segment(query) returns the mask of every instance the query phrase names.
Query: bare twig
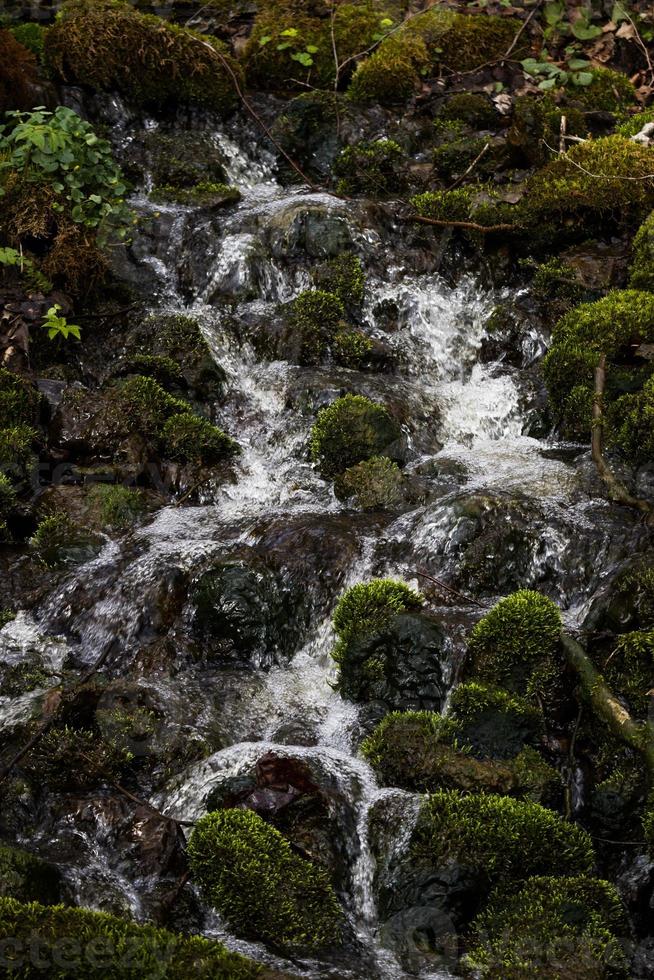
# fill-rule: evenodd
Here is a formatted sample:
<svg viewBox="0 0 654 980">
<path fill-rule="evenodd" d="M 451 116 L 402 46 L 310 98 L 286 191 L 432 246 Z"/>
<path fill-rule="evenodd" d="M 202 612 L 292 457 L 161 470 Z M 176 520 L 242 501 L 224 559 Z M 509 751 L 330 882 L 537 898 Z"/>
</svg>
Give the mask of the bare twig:
<svg viewBox="0 0 654 980">
<path fill-rule="evenodd" d="M 543 0 L 539 0 L 536 4 L 517 32 L 511 44 L 505 53 L 504 58 L 508 58 L 515 49 L 522 35 L 542 5 Z"/>
<path fill-rule="evenodd" d="M 425 572 L 419 570 L 415 573 L 420 577 L 428 580 L 440 588 L 457 597 L 464 600 L 466 603 L 475 605 L 481 608 L 488 608 L 488 605 L 476 599 L 461 592 L 450 586 L 441 580 Z"/>
<path fill-rule="evenodd" d="M 472 172 L 477 164 L 486 153 L 490 147 L 490 143 L 488 141 L 477 156 L 465 171 L 465 172 L 456 179 L 448 189 L 449 190 L 453 190 Z"/>
<path fill-rule="evenodd" d="M 423 224 L 441 227 L 446 227 L 459 228 L 477 231 L 483 233 L 491 233 L 503 231 L 512 232 L 520 230 L 520 225 L 504 223 L 486 226 L 470 221 L 461 221 L 429 218 L 419 215 L 414 215 L 404 218 L 399 219 L 403 221 Z"/>
</svg>

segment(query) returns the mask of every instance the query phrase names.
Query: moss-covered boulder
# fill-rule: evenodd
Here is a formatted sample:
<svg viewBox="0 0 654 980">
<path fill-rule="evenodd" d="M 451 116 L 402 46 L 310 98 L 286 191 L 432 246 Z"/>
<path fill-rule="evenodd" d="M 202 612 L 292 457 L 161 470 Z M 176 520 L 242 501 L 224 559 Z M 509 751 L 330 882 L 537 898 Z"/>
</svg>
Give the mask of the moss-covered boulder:
<svg viewBox="0 0 654 980">
<path fill-rule="evenodd" d="M 511 18 L 502 18 L 485 14 L 461 14 L 434 7 L 419 16 L 413 17 L 399 30 L 384 40 L 371 56 L 359 63 L 347 93 L 354 102 L 378 102 L 384 105 L 396 104 L 404 101 L 414 93 L 421 78 L 443 70 L 452 72 L 469 71 L 502 56 L 510 46 L 519 28 L 519 23 Z"/>
<path fill-rule="evenodd" d="M 344 593 L 335 610 L 333 623 L 338 639 L 331 654 L 338 666 L 338 687 L 344 697 L 367 705 L 370 717 L 378 719 L 389 711 L 413 709 L 439 710 L 443 699 L 443 688 L 441 662 L 445 657 L 446 639 L 443 629 L 436 619 L 419 611 L 423 601 L 421 596 L 400 582 L 385 579 L 353 586 Z"/>
<path fill-rule="evenodd" d="M 398 143 L 389 139 L 380 139 L 375 141 L 363 141 L 344 148 L 334 162 L 333 173 L 337 180 L 336 188 L 338 193 L 346 195 L 362 194 L 377 199 L 402 191 L 406 184 L 405 165 L 405 154 Z"/>
<path fill-rule="evenodd" d="M 285 309 L 284 352 L 289 360 L 294 360 L 301 364 L 310 365 L 319 363 L 330 351 L 345 315 L 345 308 L 340 298 L 334 294 L 321 289 L 302 291 Z"/>
<path fill-rule="evenodd" d="M 223 113 L 233 110 L 238 98 L 232 76 L 242 79 L 241 66 L 232 58 L 226 45 L 214 38 L 202 35 L 149 14 L 142 14 L 120 0 L 68 0 L 45 40 L 45 56 L 51 70 L 59 81 L 84 85 L 96 90 L 117 91 L 136 104 L 162 109 L 181 104 L 194 104 Z"/>
<path fill-rule="evenodd" d="M 326 408 L 320 411 L 311 432 L 311 456 L 325 478 L 334 477 L 354 465 L 375 456 L 383 455 L 402 463 L 401 428 L 383 405 L 376 403 L 364 396 L 348 394 L 338 399 Z"/>
<path fill-rule="evenodd" d="M 342 914 L 326 873 L 306 860 L 294 854 L 287 840 L 252 811 L 233 809 L 209 813 L 198 821 L 189 840 L 188 853 L 191 870 L 205 897 L 241 935 L 259 939 L 285 949 L 316 950 L 340 943 Z"/>
<path fill-rule="evenodd" d="M 516 892 L 500 889 L 492 897 L 488 906 L 473 923 L 472 947 L 463 960 L 464 974 L 489 980 L 498 976 L 511 980 L 573 976 L 582 980 L 616 980 L 629 976 L 623 943 L 628 931 L 625 911 L 617 891 L 609 882 L 585 876 L 566 878 L 532 877 Z"/>
<path fill-rule="evenodd" d="M 560 785 L 560 776 L 533 749 L 525 748 L 514 758 L 496 760 L 476 758 L 462 736 L 460 726 L 454 719 L 429 712 L 392 712 L 384 718 L 362 745 L 361 750 L 374 769 L 382 785 L 395 786 L 414 792 L 431 792 L 454 789 L 466 792 L 486 792 L 519 797 L 541 802 L 555 798 Z"/>
<path fill-rule="evenodd" d="M 592 80 L 588 86 L 579 86 L 567 91 L 567 100 L 580 105 L 586 112 L 602 112 L 623 113 L 627 109 L 636 104 L 636 90 L 631 80 L 623 73 L 607 67 L 597 66 L 592 69 Z"/>
<path fill-rule="evenodd" d="M 629 284 L 632 289 L 654 292 L 654 211 L 640 227 L 633 241 L 633 260 L 630 272 Z"/>
<path fill-rule="evenodd" d="M 41 563 L 49 568 L 65 565 L 73 565 L 89 560 L 98 553 L 102 545 L 102 539 L 88 529 L 80 526 L 64 512 L 54 512 L 41 519 L 29 541 L 29 546 L 34 555 Z"/>
<path fill-rule="evenodd" d="M 593 844 L 587 832 L 537 804 L 494 795 L 466 795 L 456 792 L 437 792 L 428 797 L 423 804 L 410 843 L 410 851 L 413 861 L 437 868 L 451 861 L 474 868 L 490 882 L 507 884 L 536 875 L 576 875 L 590 872 L 594 862 Z"/>
<path fill-rule="evenodd" d="M 542 712 L 526 700 L 497 687 L 490 687 L 474 681 L 459 684 L 452 693 L 449 704 L 449 714 L 456 723 L 461 741 L 470 747 L 474 755 L 481 758 L 502 759 L 510 758 L 522 751 L 525 746 L 536 746 L 544 731 Z"/>
<path fill-rule="evenodd" d="M 619 403 L 624 393 L 637 393 L 651 371 L 650 361 L 637 355 L 638 347 L 654 342 L 654 295 L 644 291 L 624 290 L 613 292 L 594 303 L 583 304 L 567 313 L 554 328 L 551 347 L 542 364 L 552 411 L 563 432 L 568 436 L 588 440 L 591 428 L 595 370 L 601 354 L 605 355 L 607 365 L 604 407 L 610 409 L 612 426 L 607 434 L 610 440 L 613 432 L 620 443 L 628 433 L 620 435 L 621 424 L 634 411 L 638 414 L 638 405 L 630 401 Z"/>
<path fill-rule="evenodd" d="M 5 898 L 12 898 L 22 902 L 40 901 L 44 904 L 55 904 L 61 900 L 61 875 L 56 867 L 28 852 L 18 848 L 2 844 L 0 848 L 0 897 Z"/>
<path fill-rule="evenodd" d="M 354 254 L 350 252 L 346 252 L 319 264 L 312 271 L 312 279 L 317 289 L 335 295 L 341 302 L 350 316 L 359 314 L 363 303 L 365 291 L 365 276 L 361 260 Z"/>
<path fill-rule="evenodd" d="M 359 508 L 365 510 L 381 510 L 397 506 L 402 500 L 403 475 L 397 463 L 384 456 L 374 456 L 369 459 L 350 467 L 336 480 L 335 489 L 338 496 L 344 499 L 353 498 Z"/>
<path fill-rule="evenodd" d="M 551 600 L 537 592 L 522 590 L 497 603 L 473 628 L 468 639 L 468 675 L 476 680 L 490 684 L 500 684 L 512 692 L 523 694 L 532 690 L 534 683 L 542 683 L 545 676 L 560 673 L 560 637 L 562 625 L 559 609 Z"/>
<path fill-rule="evenodd" d="M 86 909 L 44 905 L 34 902 L 26 904 L 10 898 L 0 898 L 0 941 L 12 949 L 12 961 L 26 980 L 34 980 L 45 975 L 55 976 L 60 980 L 78 980 L 82 976 L 91 980 L 143 980 L 143 976 L 173 976 L 178 980 L 231 980 L 282 979 L 285 975 L 273 970 L 264 971 L 260 965 L 226 949 L 222 944 L 197 936 L 185 937 L 153 925 L 142 925 L 107 914 Z M 36 964 L 29 953 L 38 947 L 39 959 Z M 42 963 L 57 964 L 44 975 Z"/>
</svg>

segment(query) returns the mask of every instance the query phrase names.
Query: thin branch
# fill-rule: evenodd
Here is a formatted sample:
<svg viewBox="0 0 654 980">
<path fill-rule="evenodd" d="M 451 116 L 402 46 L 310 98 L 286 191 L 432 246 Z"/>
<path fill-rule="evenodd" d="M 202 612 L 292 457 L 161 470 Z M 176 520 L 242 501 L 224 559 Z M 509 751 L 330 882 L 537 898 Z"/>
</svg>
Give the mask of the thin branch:
<svg viewBox="0 0 654 980">
<path fill-rule="evenodd" d="M 450 227 L 478 231 L 482 233 L 491 233 L 503 231 L 514 232 L 520 230 L 521 226 L 513 224 L 503 223 L 485 226 L 471 221 L 460 221 L 430 218 L 418 215 L 414 215 L 404 218 L 399 219 L 406 222 L 411 222 L 441 227 Z"/>
<path fill-rule="evenodd" d="M 466 603 L 475 605 L 480 608 L 488 608 L 487 604 L 480 601 L 459 591 L 437 578 L 425 572 L 419 570 L 415 573 L 420 577 L 430 581 L 440 588 L 457 597 L 464 600 Z"/>
<path fill-rule="evenodd" d="M 465 171 L 465 172 L 458 177 L 448 189 L 449 190 L 453 190 L 472 172 L 477 164 L 486 153 L 490 147 L 490 142 L 487 142 L 477 156 Z"/>
<path fill-rule="evenodd" d="M 515 36 L 511 44 L 504 55 L 505 59 L 509 57 L 516 47 L 522 35 L 532 20 L 544 1 L 545 0 L 539 0 L 536 4 L 529 15 L 522 24 Z"/>
<path fill-rule="evenodd" d="M 629 22 L 635 33 L 635 40 L 637 44 L 644 56 L 647 64 L 650 75 L 649 85 L 654 85 L 654 65 L 651 59 L 648 48 L 639 32 L 636 24 L 629 12 L 622 3 L 618 0 L 617 5 Z"/>
</svg>

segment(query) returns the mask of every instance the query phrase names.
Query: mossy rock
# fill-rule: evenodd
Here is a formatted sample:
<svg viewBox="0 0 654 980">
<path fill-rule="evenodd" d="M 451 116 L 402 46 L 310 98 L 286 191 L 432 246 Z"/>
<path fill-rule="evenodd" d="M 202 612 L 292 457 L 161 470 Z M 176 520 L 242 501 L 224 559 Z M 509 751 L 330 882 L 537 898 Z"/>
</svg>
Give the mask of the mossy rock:
<svg viewBox="0 0 654 980">
<path fill-rule="evenodd" d="M 199 936 L 184 937 L 153 925 L 142 925 L 104 913 L 83 909 L 20 902 L 10 898 L 0 898 L 0 942 L 10 944 L 21 977 L 30 980 L 49 975 L 61 980 L 140 980 L 147 976 L 168 976 L 177 980 L 281 980 L 288 975 L 262 969 L 261 965 L 226 949 L 222 944 Z M 45 974 L 40 963 L 34 963 L 28 952 L 38 946 L 39 961 L 58 964 Z M 65 959 L 61 954 L 63 947 L 66 951 Z"/>
<path fill-rule="evenodd" d="M 33 425 L 38 422 L 40 399 L 39 393 L 29 382 L 13 372 L 0 367 L 0 417 L 3 429 L 22 424 Z"/>
<path fill-rule="evenodd" d="M 342 303 L 348 314 L 355 315 L 360 313 L 365 293 L 365 276 L 361 261 L 354 253 L 345 252 L 340 255 L 321 263 L 312 270 L 312 278 L 316 288 L 336 296 Z"/>
<path fill-rule="evenodd" d="M 242 80 L 241 66 L 230 55 L 228 47 L 218 40 L 172 24 L 155 16 L 137 12 L 127 3 L 115 0 L 68 0 L 45 40 L 45 55 L 48 64 L 58 81 L 84 85 L 100 91 L 118 91 L 136 104 L 163 109 L 180 104 L 198 105 L 224 114 L 231 111 L 238 101 L 232 75 Z"/>
<path fill-rule="evenodd" d="M 156 130 L 140 130 L 122 153 L 123 169 L 127 177 L 134 183 L 145 183 L 148 177 L 153 186 L 170 188 L 172 192 L 182 192 L 191 189 L 200 183 L 226 184 L 228 160 L 223 150 L 217 145 L 210 132 L 185 131 L 183 139 L 159 126 Z"/>
<path fill-rule="evenodd" d="M 559 146 L 562 117 L 566 118 L 566 134 L 586 138 L 588 134 L 588 126 L 583 112 L 577 109 L 560 107 L 549 95 L 538 99 L 532 95 L 524 95 L 515 99 L 507 138 L 510 145 L 531 165 L 541 166 L 551 159 L 554 150 Z"/>
<path fill-rule="evenodd" d="M 299 364 L 310 365 L 320 363 L 330 351 L 345 314 L 345 308 L 340 298 L 332 293 L 321 289 L 303 291 L 284 309 L 284 316 L 286 321 L 284 347 L 289 359 L 296 360 Z"/>
<path fill-rule="evenodd" d="M 208 813 L 197 822 L 188 843 L 188 855 L 191 870 L 205 897 L 240 934 L 291 950 L 316 950 L 340 944 L 342 913 L 325 871 L 293 853 L 289 843 L 281 834 L 251 810 L 232 809 Z"/>
<path fill-rule="evenodd" d="M 346 80 L 351 73 L 353 61 L 348 68 L 345 63 L 371 46 L 384 16 L 370 3 L 342 3 L 335 6 L 333 20 L 323 8 L 323 16 L 316 16 L 316 10 L 298 9 L 296 4 L 282 1 L 261 6 L 243 54 L 248 84 L 257 89 L 292 92 L 309 84 L 318 89 L 333 89 L 335 80 L 334 43 L 338 54 L 339 64 L 346 66 L 340 80 Z"/>
<path fill-rule="evenodd" d="M 562 625 L 559 609 L 551 600 L 537 592 L 522 590 L 501 600 L 475 625 L 468 638 L 468 676 L 482 683 L 502 685 L 512 692 L 522 694 L 531 692 L 535 676 L 542 684 L 544 671 L 546 677 L 552 675 L 556 678 L 561 671 L 560 640 Z"/>
<path fill-rule="evenodd" d="M 463 960 L 464 974 L 488 980 L 500 976 L 509 980 L 574 976 L 580 980 L 616 980 L 630 976 L 622 939 L 629 935 L 626 914 L 618 893 L 609 882 L 585 876 L 562 878 L 541 876 L 529 879 L 517 892 L 499 889 L 472 926 L 472 947 Z"/>
<path fill-rule="evenodd" d="M 412 792 L 434 792 L 438 790 L 458 790 L 466 792 L 485 792 L 526 798 L 540 803 L 555 796 L 560 785 L 560 776 L 533 749 L 523 749 L 516 758 L 500 760 L 478 759 L 471 752 L 458 722 L 451 717 L 444 718 L 434 712 L 392 712 L 384 718 L 362 745 L 361 750 L 374 769 L 382 785 L 399 787 Z"/>
<path fill-rule="evenodd" d="M 336 189 L 338 194 L 351 195 L 360 194 L 375 198 L 382 198 L 402 191 L 406 185 L 406 176 L 404 172 L 406 165 L 405 153 L 396 141 L 388 139 L 381 139 L 373 141 L 361 141 L 343 149 L 333 164 L 333 173 L 337 180 Z"/>
<path fill-rule="evenodd" d="M 207 209 L 215 209 L 225 207 L 238 202 L 241 198 L 241 194 L 238 188 L 221 183 L 209 181 L 201 181 L 191 186 L 180 189 L 170 185 L 156 185 L 149 195 L 152 200 L 161 202 L 172 201 L 189 206 Z"/>
<path fill-rule="evenodd" d="M 654 340 L 654 295 L 647 292 L 626 290 L 612 292 L 599 301 L 582 305 L 568 312 L 554 328 L 551 347 L 543 362 L 543 370 L 553 414 L 565 436 L 588 440 L 591 428 L 595 370 L 601 354 L 606 355 L 607 367 L 604 406 L 611 411 L 611 427 L 608 433 L 609 440 L 614 433 L 618 443 L 624 444 L 629 432 L 630 413 L 638 410 L 638 404 L 618 402 L 623 394 L 637 393 L 651 372 L 650 362 L 634 356 L 633 352 L 641 345 L 651 344 Z M 620 435 L 622 421 L 628 422 L 627 433 Z"/>
<path fill-rule="evenodd" d="M 404 102 L 415 92 L 422 77 L 429 76 L 441 69 L 456 72 L 470 71 L 503 55 L 511 44 L 520 26 L 517 20 L 484 14 L 459 14 L 451 11 L 433 8 L 413 18 L 397 32 L 383 41 L 373 54 L 359 64 L 350 84 L 348 95 L 354 102 L 377 102 L 387 106 Z"/>
<path fill-rule="evenodd" d="M 633 260 L 630 272 L 629 284 L 632 289 L 654 292 L 654 211 L 640 227 L 632 243 L 633 253 Z"/>
<path fill-rule="evenodd" d="M 500 117 L 491 100 L 487 95 L 471 92 L 458 92 L 449 96 L 438 111 L 438 119 L 442 121 L 459 121 L 477 129 L 494 129 L 500 125 Z"/>
<path fill-rule="evenodd" d="M 22 902 L 41 902 L 45 904 L 55 904 L 61 900 L 61 875 L 56 867 L 28 852 L 21 849 L 0 843 L 0 897 L 5 898 L 12 898 Z"/>
<path fill-rule="evenodd" d="M 336 476 L 352 466 L 376 456 L 384 455 L 397 462 L 402 462 L 401 429 L 385 407 L 363 396 L 348 394 L 338 399 L 326 408 L 320 411 L 311 431 L 311 456 L 323 476 L 327 478 Z"/>
<path fill-rule="evenodd" d="M 240 450 L 239 445 L 215 425 L 205 419 L 186 411 L 172 416 L 165 421 L 161 434 L 162 452 L 166 458 L 183 463 L 193 463 L 211 466 L 238 454 Z"/>
<path fill-rule="evenodd" d="M 49 568 L 65 565 L 75 565 L 89 560 L 97 555 L 102 546 L 102 539 L 88 529 L 80 527 L 66 513 L 59 512 L 43 517 L 29 541 L 29 546 L 34 555 L 41 563 Z"/>
<path fill-rule="evenodd" d="M 103 740 L 95 730 L 73 728 L 66 725 L 60 725 L 51 728 L 42 736 L 26 757 L 24 767 L 29 777 L 52 791 L 61 792 L 96 789 L 121 779 L 132 760 L 130 752 L 122 746 Z"/>
<path fill-rule="evenodd" d="M 507 885 L 535 875 L 576 875 L 590 873 L 594 862 L 593 844 L 587 832 L 538 804 L 490 794 L 465 795 L 454 791 L 440 791 L 429 796 L 422 805 L 409 847 L 412 861 L 435 869 L 452 862 L 472 868 L 489 883 Z"/>
<path fill-rule="evenodd" d="M 348 468 L 335 482 L 335 492 L 338 497 L 344 499 L 354 498 L 357 506 L 363 510 L 374 511 L 396 507 L 402 500 L 403 475 L 397 464 L 385 456 L 375 456 L 367 460 Z"/>
<path fill-rule="evenodd" d="M 619 134 L 577 144 L 564 155 L 556 158 L 528 179 L 523 198 L 515 208 L 515 221 L 526 229 L 533 229 L 542 240 L 554 241 L 559 237 L 576 237 L 596 231 L 606 233 L 607 222 L 618 218 L 622 221 L 640 221 L 654 206 L 654 181 L 651 150 Z"/>
<path fill-rule="evenodd" d="M 623 113 L 627 108 L 636 104 L 636 90 L 630 79 L 623 73 L 609 68 L 597 66 L 592 71 L 592 82 L 587 86 L 579 86 L 566 91 L 567 100 L 578 104 L 587 112 L 599 111 L 604 112 Z"/>
<path fill-rule="evenodd" d="M 544 732 L 544 724 L 541 711 L 526 700 L 501 689 L 470 681 L 459 685 L 452 693 L 449 708 L 452 719 L 456 722 L 461 742 L 469 746 L 475 756 L 480 758 L 503 759 L 514 757 L 526 746 L 536 746 Z"/>
</svg>

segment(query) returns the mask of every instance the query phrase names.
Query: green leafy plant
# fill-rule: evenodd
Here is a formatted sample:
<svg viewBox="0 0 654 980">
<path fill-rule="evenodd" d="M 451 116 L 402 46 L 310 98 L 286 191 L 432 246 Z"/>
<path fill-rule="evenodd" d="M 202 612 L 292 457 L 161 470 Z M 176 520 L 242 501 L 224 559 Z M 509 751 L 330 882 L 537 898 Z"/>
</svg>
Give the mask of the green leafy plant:
<svg viewBox="0 0 654 980">
<path fill-rule="evenodd" d="M 76 325 L 68 323 L 66 317 L 60 315 L 61 307 L 59 304 L 55 304 L 49 308 L 44 318 L 42 325 L 48 332 L 48 336 L 51 340 L 57 337 L 61 337 L 66 340 L 71 336 L 80 341 L 81 337 L 80 327 Z"/>
<path fill-rule="evenodd" d="M 41 184 L 44 180 L 70 205 L 70 215 L 75 222 L 94 229 L 111 225 L 122 238 L 132 218 L 124 200 L 127 187 L 112 154 L 110 144 L 96 135 L 91 125 L 83 120 L 71 109 L 60 105 L 53 113 L 39 107 L 30 112 L 15 111 L 7 114 L 9 122 L 0 128 L 0 171 L 18 171 L 29 180 Z M 63 202 L 56 209 L 64 210 Z"/>
<path fill-rule="evenodd" d="M 541 79 L 538 83 L 538 87 L 542 90 L 548 90 L 557 87 L 563 87 L 569 84 L 582 87 L 591 85 L 594 79 L 594 75 L 590 70 L 591 64 L 586 58 L 574 57 L 566 63 L 567 67 L 564 69 L 555 63 L 547 61 L 539 61 L 533 58 L 528 58 L 521 61 L 522 67 L 527 74 Z"/>
<path fill-rule="evenodd" d="M 34 262 L 24 256 L 21 251 L 15 249 L 10 247 L 0 247 L 0 266 L 7 268 L 17 268 L 27 287 L 39 291 L 46 293 L 51 291 L 53 287 L 51 282 L 36 266 Z"/>
<path fill-rule="evenodd" d="M 319 47 L 314 44 L 304 44 L 301 39 L 300 32 L 297 28 L 291 27 L 280 32 L 276 46 L 276 51 L 283 51 L 288 50 L 291 60 L 296 61 L 304 67 L 310 68 L 314 63 L 314 57 L 319 51 Z M 264 47 L 274 41 L 273 35 L 263 35 L 258 42 L 260 47 Z"/>
</svg>

